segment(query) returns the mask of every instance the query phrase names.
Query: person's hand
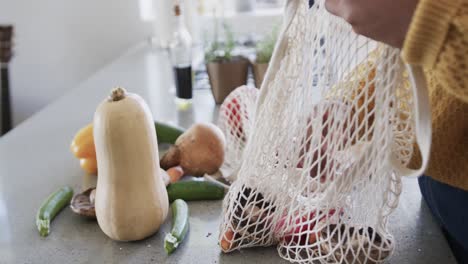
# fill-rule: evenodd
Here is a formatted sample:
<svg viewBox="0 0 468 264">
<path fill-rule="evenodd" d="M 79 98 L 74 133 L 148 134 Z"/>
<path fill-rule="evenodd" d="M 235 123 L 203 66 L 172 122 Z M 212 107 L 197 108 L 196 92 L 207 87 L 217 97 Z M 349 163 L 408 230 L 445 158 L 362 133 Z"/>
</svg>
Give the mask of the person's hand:
<svg viewBox="0 0 468 264">
<path fill-rule="evenodd" d="M 344 19 L 350 24 L 356 33 L 390 45 L 398 48 L 402 47 L 407 32 L 414 12 L 419 0 L 325 0 L 325 8 L 331 13 Z"/>
</svg>

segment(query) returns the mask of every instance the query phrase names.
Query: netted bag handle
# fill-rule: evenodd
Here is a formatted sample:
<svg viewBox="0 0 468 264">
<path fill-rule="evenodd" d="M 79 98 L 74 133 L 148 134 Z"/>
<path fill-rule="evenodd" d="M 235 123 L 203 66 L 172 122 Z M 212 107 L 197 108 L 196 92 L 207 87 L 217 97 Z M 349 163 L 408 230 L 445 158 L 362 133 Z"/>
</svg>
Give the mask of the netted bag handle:
<svg viewBox="0 0 468 264">
<path fill-rule="evenodd" d="M 431 113 L 426 79 L 422 68 L 418 66 L 407 65 L 407 69 L 412 87 L 414 102 L 414 115 L 415 125 L 416 143 L 420 150 L 422 163 L 419 169 L 410 169 L 399 161 L 395 153 L 390 156 L 390 163 L 392 168 L 399 176 L 406 177 L 417 177 L 422 175 L 427 167 L 429 160 L 432 134 Z"/>
<path fill-rule="evenodd" d="M 280 68 L 282 60 L 286 55 L 288 48 L 288 42 L 287 33 L 300 6 L 300 0 L 288 0 L 286 4 L 283 19 L 283 26 L 279 35 L 278 40 L 275 46 L 274 51 L 267 70 L 265 74 L 264 80 L 262 83 L 259 96 L 257 103 L 257 110 L 261 107 L 268 92 L 274 80 L 275 76 Z"/>
<path fill-rule="evenodd" d="M 288 49 L 288 40 L 286 36 L 288 30 L 299 7 L 302 0 L 288 0 L 285 9 L 283 19 L 282 29 L 280 33 L 262 84 L 259 90 L 251 87 L 243 86 L 236 88 L 225 100 L 220 108 L 220 115 L 218 121 L 218 125 L 226 136 L 226 156 L 225 161 L 221 169 L 223 175 L 227 180 L 232 182 L 237 179 L 237 175 L 243 159 L 243 152 L 245 147 L 249 140 L 248 138 L 252 133 L 253 123 L 256 118 L 256 111 L 262 104 L 281 65 L 282 60 L 285 56 Z"/>
</svg>

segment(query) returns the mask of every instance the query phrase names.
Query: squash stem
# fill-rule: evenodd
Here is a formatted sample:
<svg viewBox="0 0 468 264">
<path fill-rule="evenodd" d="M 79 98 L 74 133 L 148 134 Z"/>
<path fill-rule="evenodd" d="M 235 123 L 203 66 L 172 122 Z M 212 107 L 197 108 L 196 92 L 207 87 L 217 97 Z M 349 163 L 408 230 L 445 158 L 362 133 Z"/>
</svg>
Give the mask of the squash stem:
<svg viewBox="0 0 468 264">
<path fill-rule="evenodd" d="M 110 96 L 109 101 L 114 102 L 119 101 L 125 98 L 126 96 L 126 91 L 125 89 L 121 87 L 117 87 L 112 90 Z"/>
</svg>

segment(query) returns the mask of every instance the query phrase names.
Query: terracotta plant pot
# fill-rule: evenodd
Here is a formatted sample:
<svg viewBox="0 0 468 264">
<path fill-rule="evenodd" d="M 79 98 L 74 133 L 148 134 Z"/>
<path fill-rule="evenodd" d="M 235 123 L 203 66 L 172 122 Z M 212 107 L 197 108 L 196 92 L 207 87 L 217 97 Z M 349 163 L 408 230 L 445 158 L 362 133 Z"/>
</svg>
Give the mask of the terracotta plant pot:
<svg viewBox="0 0 468 264">
<path fill-rule="evenodd" d="M 216 104 L 221 104 L 224 100 L 234 89 L 247 83 L 248 72 L 249 62 L 247 59 L 237 57 L 230 61 L 215 62 L 211 62 L 206 64 L 207 70 L 212 91 Z"/>
<path fill-rule="evenodd" d="M 255 86 L 260 89 L 262 83 L 266 72 L 269 64 L 267 63 L 253 63 L 253 74 L 254 78 Z"/>
</svg>

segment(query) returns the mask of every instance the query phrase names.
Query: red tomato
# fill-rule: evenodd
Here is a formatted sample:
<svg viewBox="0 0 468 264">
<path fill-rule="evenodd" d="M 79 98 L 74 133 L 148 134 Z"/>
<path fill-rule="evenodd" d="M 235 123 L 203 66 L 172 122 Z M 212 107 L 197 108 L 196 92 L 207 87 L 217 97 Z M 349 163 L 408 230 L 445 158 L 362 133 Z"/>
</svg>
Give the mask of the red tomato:
<svg viewBox="0 0 468 264">
<path fill-rule="evenodd" d="M 318 230 L 314 230 L 315 224 L 327 218 L 329 218 L 335 215 L 336 211 L 335 209 L 331 209 L 327 215 L 323 215 L 319 220 L 314 219 L 316 216 L 316 211 L 311 212 L 307 215 L 305 215 L 295 220 L 294 229 L 287 231 L 282 239 L 288 243 L 292 243 L 300 245 L 310 245 L 316 242 L 318 238 L 319 234 Z M 284 230 L 287 218 L 282 218 L 278 223 L 276 227 L 276 231 L 282 231 Z"/>
<path fill-rule="evenodd" d="M 232 98 L 229 102 L 225 102 L 224 113 L 227 117 L 229 121 L 229 123 L 231 127 L 231 134 L 245 141 L 245 134 L 242 125 L 241 120 L 241 116 L 242 112 L 240 104 L 236 98 Z M 244 113 L 245 115 L 245 110 Z"/>
</svg>

